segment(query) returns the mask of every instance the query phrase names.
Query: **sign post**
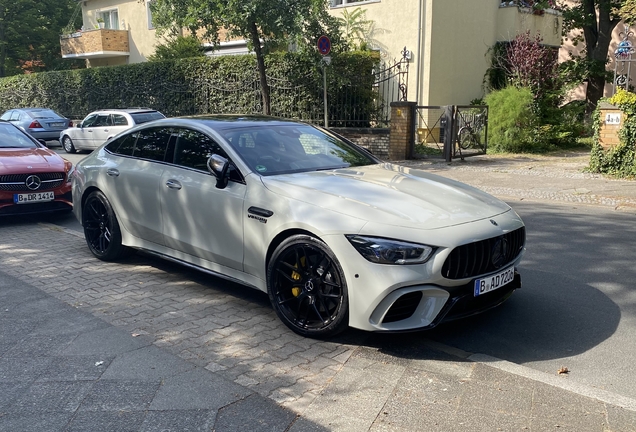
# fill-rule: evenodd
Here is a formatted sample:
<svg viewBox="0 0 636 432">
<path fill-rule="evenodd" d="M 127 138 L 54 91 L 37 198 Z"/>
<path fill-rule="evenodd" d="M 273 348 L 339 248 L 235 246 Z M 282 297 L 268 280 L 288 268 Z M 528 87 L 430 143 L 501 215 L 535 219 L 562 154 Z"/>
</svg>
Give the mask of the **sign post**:
<svg viewBox="0 0 636 432">
<path fill-rule="evenodd" d="M 331 63 L 331 57 L 327 55 L 330 53 L 331 47 L 331 42 L 328 36 L 321 35 L 317 42 L 317 46 L 320 53 L 323 57 L 323 92 L 324 114 L 324 127 L 328 129 L 328 115 L 327 94 L 327 90 L 326 67 Z"/>
</svg>

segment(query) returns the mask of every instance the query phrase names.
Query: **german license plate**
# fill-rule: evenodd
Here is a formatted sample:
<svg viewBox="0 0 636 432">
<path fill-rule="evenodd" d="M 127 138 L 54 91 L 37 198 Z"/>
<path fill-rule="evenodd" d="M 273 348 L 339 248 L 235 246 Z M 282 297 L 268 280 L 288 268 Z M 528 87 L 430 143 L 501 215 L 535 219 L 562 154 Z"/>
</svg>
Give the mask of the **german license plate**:
<svg viewBox="0 0 636 432">
<path fill-rule="evenodd" d="M 50 126 L 53 127 L 63 127 L 64 125 L 64 123 L 62 122 L 53 122 L 55 123 L 50 123 Z"/>
<path fill-rule="evenodd" d="M 54 200 L 54 192 L 36 192 L 38 193 L 18 194 L 14 194 L 14 204 L 21 204 L 37 202 L 51 201 Z"/>
<path fill-rule="evenodd" d="M 502 271 L 487 277 L 475 280 L 474 285 L 474 296 L 476 297 L 497 289 L 502 287 L 506 285 L 514 280 L 514 266 L 510 266 Z"/>
</svg>

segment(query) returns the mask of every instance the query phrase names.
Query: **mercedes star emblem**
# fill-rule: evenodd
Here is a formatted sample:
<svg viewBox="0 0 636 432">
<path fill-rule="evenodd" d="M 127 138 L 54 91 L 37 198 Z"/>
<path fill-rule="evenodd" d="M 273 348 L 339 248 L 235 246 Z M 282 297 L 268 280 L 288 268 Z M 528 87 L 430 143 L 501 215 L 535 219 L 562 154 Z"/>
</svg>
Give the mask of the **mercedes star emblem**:
<svg viewBox="0 0 636 432">
<path fill-rule="evenodd" d="M 25 184 L 27 188 L 31 190 L 35 190 L 39 189 L 42 183 L 41 179 L 37 176 L 35 175 L 31 175 L 26 178 Z"/>
</svg>

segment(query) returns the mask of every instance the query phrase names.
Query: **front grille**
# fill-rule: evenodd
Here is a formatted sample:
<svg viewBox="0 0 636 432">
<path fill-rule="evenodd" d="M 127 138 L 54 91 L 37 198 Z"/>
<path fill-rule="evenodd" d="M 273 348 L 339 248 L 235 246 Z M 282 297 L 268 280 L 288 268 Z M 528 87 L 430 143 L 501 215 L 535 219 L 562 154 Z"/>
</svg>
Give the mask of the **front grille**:
<svg viewBox="0 0 636 432">
<path fill-rule="evenodd" d="M 512 262 L 518 257 L 522 250 L 525 243 L 525 228 L 522 227 L 514 231 L 492 238 L 456 247 L 447 258 L 442 268 L 442 276 L 448 279 L 462 279 L 475 277 L 479 275 L 495 272 L 497 270 L 504 267 Z"/>
<path fill-rule="evenodd" d="M 32 175 L 39 177 L 42 182 L 41 186 L 36 190 L 43 191 L 54 189 L 59 187 L 63 184 L 65 177 L 65 173 L 55 172 L 52 173 L 40 173 L 30 174 L 32 173 L 21 174 L 0 175 L 0 190 L 7 191 L 22 191 L 29 192 L 33 191 L 27 188 L 25 183 L 27 178 Z"/>
<path fill-rule="evenodd" d="M 415 291 L 402 296 L 396 301 L 393 304 L 389 309 L 382 322 L 387 323 L 399 321 L 411 317 L 417 308 L 422 298 L 422 291 Z"/>
</svg>

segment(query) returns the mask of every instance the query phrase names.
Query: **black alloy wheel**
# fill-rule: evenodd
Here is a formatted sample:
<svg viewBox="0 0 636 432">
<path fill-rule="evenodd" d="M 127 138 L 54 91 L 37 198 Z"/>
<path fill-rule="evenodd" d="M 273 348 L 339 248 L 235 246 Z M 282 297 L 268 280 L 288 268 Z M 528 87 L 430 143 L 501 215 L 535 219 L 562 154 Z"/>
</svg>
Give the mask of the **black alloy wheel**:
<svg viewBox="0 0 636 432">
<path fill-rule="evenodd" d="M 287 239 L 277 247 L 269 263 L 267 275 L 269 297 L 278 316 L 292 331 L 304 336 L 321 338 L 335 335 L 348 327 L 348 299 L 346 283 L 341 266 L 332 251 L 322 242 L 312 237 L 304 235 L 296 235 Z"/>
<path fill-rule="evenodd" d="M 66 152 L 71 154 L 76 152 L 76 150 L 73 143 L 71 138 L 69 136 L 65 135 L 62 141 L 63 147 Z"/>
<path fill-rule="evenodd" d="M 122 258 L 132 251 L 122 244 L 122 240 L 120 228 L 113 210 L 109 202 L 102 192 L 98 191 L 93 191 L 86 199 L 82 208 L 82 223 L 87 244 L 92 253 L 98 258 L 105 261 L 113 261 Z"/>
</svg>

